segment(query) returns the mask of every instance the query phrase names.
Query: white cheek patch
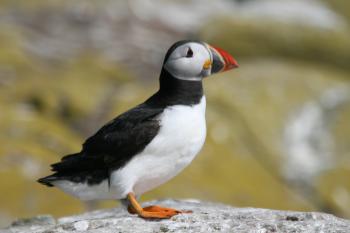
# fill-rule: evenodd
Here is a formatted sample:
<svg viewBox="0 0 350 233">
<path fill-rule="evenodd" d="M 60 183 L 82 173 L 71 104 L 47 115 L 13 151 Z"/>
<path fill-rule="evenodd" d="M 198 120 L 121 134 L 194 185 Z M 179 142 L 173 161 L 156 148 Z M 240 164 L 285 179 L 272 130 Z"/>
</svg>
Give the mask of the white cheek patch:
<svg viewBox="0 0 350 233">
<path fill-rule="evenodd" d="M 201 75 L 202 67 L 196 63 L 190 62 L 188 58 L 180 58 L 180 59 L 168 61 L 165 65 L 164 68 L 171 74 L 176 78 L 184 80 L 200 80 L 202 79 Z"/>
<path fill-rule="evenodd" d="M 178 79 L 185 80 L 194 81 L 198 81 L 202 80 L 206 76 L 208 76 L 208 72 L 203 70 L 203 66 L 206 60 L 211 59 L 210 54 L 205 46 L 201 44 L 192 42 L 193 43 L 188 43 L 174 50 L 172 54 L 169 57 L 167 61 L 163 67 L 173 76 Z M 185 50 L 186 52 L 189 46 L 193 51 L 193 57 L 186 57 Z"/>
</svg>

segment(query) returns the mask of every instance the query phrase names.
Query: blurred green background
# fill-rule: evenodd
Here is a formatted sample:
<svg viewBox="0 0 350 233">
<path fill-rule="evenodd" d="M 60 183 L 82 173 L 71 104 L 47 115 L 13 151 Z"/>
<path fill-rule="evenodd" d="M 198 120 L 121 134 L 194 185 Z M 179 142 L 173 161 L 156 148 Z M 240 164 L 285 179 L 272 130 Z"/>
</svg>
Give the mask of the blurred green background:
<svg viewBox="0 0 350 233">
<path fill-rule="evenodd" d="M 54 188 L 49 189 L 36 183 L 36 179 L 49 174 L 49 165 L 65 155 L 80 150 L 83 140 L 116 115 L 141 102 L 157 90 L 160 66 L 167 48 L 174 42 L 181 39 L 196 38 L 229 51 L 240 63 L 239 69 L 206 79 L 204 85 L 207 98 L 207 116 L 208 132 L 206 144 L 200 154 L 184 172 L 166 184 L 143 196 L 143 200 L 159 198 L 192 198 L 226 203 L 232 205 L 279 209 L 324 211 L 350 219 L 350 2 L 346 0 L 296 0 L 176 1 L 134 0 L 130 1 L 42 0 L 1 0 L 0 5 L 0 141 L 0 226 L 5 226 L 15 218 L 47 213 L 57 217 L 86 211 L 84 204 Z M 97 203 L 98 208 L 116 206 L 115 200 Z"/>
</svg>

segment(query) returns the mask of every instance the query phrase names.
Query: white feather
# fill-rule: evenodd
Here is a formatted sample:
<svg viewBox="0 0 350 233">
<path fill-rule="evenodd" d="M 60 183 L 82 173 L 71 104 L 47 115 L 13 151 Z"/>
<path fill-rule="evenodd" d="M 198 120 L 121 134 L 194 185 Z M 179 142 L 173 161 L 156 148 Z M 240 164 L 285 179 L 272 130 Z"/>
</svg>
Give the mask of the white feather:
<svg viewBox="0 0 350 233">
<path fill-rule="evenodd" d="M 89 186 L 86 184 L 78 184 L 68 181 L 58 181 L 53 184 L 57 186 L 67 193 L 77 197 L 83 200 L 104 199 L 124 199 L 129 192 L 133 192 L 138 196 L 166 182 L 183 170 L 187 166 L 188 166 L 203 146 L 205 140 L 206 132 L 205 114 L 206 100 L 204 95 L 199 104 L 193 106 L 177 105 L 166 108 L 159 118 L 161 127 L 157 135 L 145 148 L 142 152 L 135 156 L 122 168 L 111 173 L 110 179 L 111 185 L 109 188 L 107 180 L 97 185 Z"/>
</svg>

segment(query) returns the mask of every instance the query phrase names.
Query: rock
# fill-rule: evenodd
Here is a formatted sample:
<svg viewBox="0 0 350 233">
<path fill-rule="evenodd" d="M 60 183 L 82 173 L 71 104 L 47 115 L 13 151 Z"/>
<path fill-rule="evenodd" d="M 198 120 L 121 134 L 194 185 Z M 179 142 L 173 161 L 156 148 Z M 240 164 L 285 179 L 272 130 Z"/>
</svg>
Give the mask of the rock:
<svg viewBox="0 0 350 233">
<path fill-rule="evenodd" d="M 237 233 L 242 232 L 260 233 L 279 232 L 291 232 L 295 233 L 302 232 L 340 232 L 350 232 L 350 221 L 333 216 L 329 214 L 314 212 L 305 212 L 285 211 L 251 208 L 236 208 L 221 204 L 197 201 L 197 200 L 165 200 L 146 203 L 144 205 L 150 205 L 157 204 L 182 209 L 193 210 L 193 214 L 181 214 L 167 220 L 146 220 L 133 215 L 128 214 L 124 209 L 120 208 L 101 210 L 85 213 L 80 215 L 65 217 L 58 219 L 56 224 L 51 216 L 39 217 L 15 222 L 7 229 L 0 231 L 2 233 L 15 233 L 24 232 L 28 233 L 85 232 L 124 232 L 122 233 L 148 232 L 233 232 Z"/>
<path fill-rule="evenodd" d="M 74 228 L 78 231 L 86 231 L 89 227 L 89 222 L 85 220 L 81 221 L 79 221 L 74 223 Z"/>
<path fill-rule="evenodd" d="M 20 227 L 25 226 L 23 227 L 33 226 L 37 226 L 44 225 L 42 226 L 50 225 L 54 225 L 56 222 L 54 218 L 50 215 L 40 215 L 32 218 L 20 219 L 19 219 L 13 222 L 12 225 L 14 227 Z"/>
</svg>

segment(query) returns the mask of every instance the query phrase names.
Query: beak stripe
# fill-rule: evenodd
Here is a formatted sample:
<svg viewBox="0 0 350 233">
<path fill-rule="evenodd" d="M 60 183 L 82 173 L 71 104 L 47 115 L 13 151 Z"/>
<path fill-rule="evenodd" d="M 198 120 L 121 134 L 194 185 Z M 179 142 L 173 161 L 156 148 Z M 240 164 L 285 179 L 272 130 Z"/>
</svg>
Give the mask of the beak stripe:
<svg viewBox="0 0 350 233">
<path fill-rule="evenodd" d="M 222 55 L 214 46 L 208 45 L 212 50 L 216 51 L 218 51 L 214 54 L 218 56 L 217 57 L 221 60 L 222 64 L 226 64 L 226 62 Z M 220 72 L 226 69 L 225 68 L 226 65 L 221 68 L 221 69 L 216 71 L 216 72 Z M 210 56 L 213 57 L 213 55 Z"/>
</svg>

